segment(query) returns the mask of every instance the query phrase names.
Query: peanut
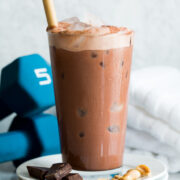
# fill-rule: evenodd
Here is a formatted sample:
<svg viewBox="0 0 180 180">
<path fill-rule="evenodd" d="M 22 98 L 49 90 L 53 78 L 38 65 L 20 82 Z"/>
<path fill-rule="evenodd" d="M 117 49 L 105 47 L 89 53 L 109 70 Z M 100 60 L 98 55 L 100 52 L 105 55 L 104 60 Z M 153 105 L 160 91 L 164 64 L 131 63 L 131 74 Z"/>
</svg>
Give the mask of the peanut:
<svg viewBox="0 0 180 180">
<path fill-rule="evenodd" d="M 137 166 L 136 169 L 140 172 L 142 177 L 145 176 L 151 175 L 150 174 L 151 172 L 149 168 L 150 167 L 146 167 L 148 166 L 142 164 L 142 165 Z"/>
<path fill-rule="evenodd" d="M 118 175 L 116 175 L 111 179 L 114 180 L 137 180 L 139 178 L 150 175 L 151 171 L 146 165 L 141 165 L 137 166 L 135 169 L 131 169 L 126 172 L 127 173 L 122 176 Z"/>
</svg>

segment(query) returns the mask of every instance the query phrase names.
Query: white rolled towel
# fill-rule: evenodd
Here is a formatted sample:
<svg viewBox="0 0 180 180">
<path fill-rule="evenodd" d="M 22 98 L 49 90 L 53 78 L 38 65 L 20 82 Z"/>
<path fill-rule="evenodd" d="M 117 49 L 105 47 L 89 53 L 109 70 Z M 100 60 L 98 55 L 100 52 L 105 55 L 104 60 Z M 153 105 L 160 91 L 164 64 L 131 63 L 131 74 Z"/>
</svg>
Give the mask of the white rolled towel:
<svg viewBox="0 0 180 180">
<path fill-rule="evenodd" d="M 170 67 L 151 67 L 149 68 L 145 68 L 140 70 L 134 71 L 131 74 L 129 98 L 129 103 L 139 107 L 152 116 L 166 123 L 173 128 L 180 132 L 180 71 L 174 68 Z"/>
<path fill-rule="evenodd" d="M 144 154 L 150 155 L 163 161 L 167 166 L 170 173 L 175 173 L 180 171 L 180 153 L 170 146 L 163 143 L 160 143 L 158 140 L 147 133 L 141 131 L 135 130 L 131 128 L 127 128 L 126 139 L 126 148 L 130 148 L 131 149 L 133 148 L 133 151 L 131 150 L 131 153 L 140 154 Z"/>
<path fill-rule="evenodd" d="M 180 133 L 175 130 L 176 129 L 171 128 L 168 123 L 166 123 L 159 119 L 154 118 L 141 109 L 137 107 L 130 105 L 128 107 L 128 126 L 134 129 L 145 132 L 149 134 L 155 138 L 160 142 L 168 145 L 175 149 L 180 153 Z"/>
<path fill-rule="evenodd" d="M 170 67 L 152 67 L 139 70 L 133 71 L 131 75 L 130 85 L 128 115 L 128 125 L 131 129 L 127 131 L 127 139 L 126 143 L 127 147 L 133 147 L 139 150 L 143 150 L 151 152 L 156 153 L 161 157 L 161 155 L 165 158 L 169 167 L 169 172 L 176 172 L 180 171 L 180 71 L 174 68 Z"/>
</svg>

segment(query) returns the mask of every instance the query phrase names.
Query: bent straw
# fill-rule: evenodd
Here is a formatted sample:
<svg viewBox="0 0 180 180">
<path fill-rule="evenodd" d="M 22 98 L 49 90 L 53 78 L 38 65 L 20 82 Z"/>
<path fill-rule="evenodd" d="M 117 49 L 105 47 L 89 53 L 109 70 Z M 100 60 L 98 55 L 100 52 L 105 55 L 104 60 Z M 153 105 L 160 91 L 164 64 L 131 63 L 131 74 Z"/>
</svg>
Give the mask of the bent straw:
<svg viewBox="0 0 180 180">
<path fill-rule="evenodd" d="M 58 27 L 56 26 L 58 26 L 58 22 L 57 19 L 54 5 L 53 0 L 43 0 L 44 9 L 45 11 L 48 24 L 48 28 Z"/>
</svg>

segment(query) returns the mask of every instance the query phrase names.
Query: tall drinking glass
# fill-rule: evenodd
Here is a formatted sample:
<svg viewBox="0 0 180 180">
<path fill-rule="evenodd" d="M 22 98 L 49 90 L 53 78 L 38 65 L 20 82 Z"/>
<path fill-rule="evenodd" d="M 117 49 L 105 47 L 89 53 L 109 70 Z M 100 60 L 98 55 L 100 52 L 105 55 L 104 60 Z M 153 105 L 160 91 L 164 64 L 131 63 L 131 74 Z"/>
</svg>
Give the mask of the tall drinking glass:
<svg viewBox="0 0 180 180">
<path fill-rule="evenodd" d="M 63 160 L 70 163 L 74 169 L 83 170 L 106 170 L 120 167 L 122 162 L 124 147 L 126 127 L 127 101 L 131 62 L 133 43 L 133 32 L 125 28 L 120 28 L 112 26 L 102 26 L 97 28 L 93 27 L 87 30 L 67 30 L 68 23 L 61 22 L 58 27 L 48 32 L 51 60 L 53 74 L 55 94 L 57 114 L 59 125 Z"/>
</svg>

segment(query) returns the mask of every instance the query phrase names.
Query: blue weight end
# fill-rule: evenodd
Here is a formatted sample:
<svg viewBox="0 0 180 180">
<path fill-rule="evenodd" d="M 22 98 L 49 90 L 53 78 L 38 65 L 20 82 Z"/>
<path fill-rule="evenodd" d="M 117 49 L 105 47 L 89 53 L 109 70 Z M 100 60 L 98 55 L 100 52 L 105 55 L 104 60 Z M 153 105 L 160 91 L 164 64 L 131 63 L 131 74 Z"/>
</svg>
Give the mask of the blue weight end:
<svg viewBox="0 0 180 180">
<path fill-rule="evenodd" d="M 19 138 L 20 139 L 14 138 L 12 137 L 9 141 L 12 141 L 17 142 L 17 146 L 19 146 L 19 148 L 16 147 L 17 151 L 13 150 L 11 156 L 11 160 L 15 160 L 14 162 L 15 166 L 17 166 L 23 162 L 27 160 L 41 156 L 60 153 L 61 152 L 60 147 L 60 140 L 59 136 L 57 119 L 55 116 L 47 114 L 43 114 L 35 116 L 31 118 L 22 118 L 18 116 L 15 118 L 10 128 L 10 132 L 20 132 L 24 133 L 24 134 L 23 138 Z M 27 141 L 23 142 L 24 137 Z M 7 142 L 8 142 L 8 138 L 7 137 Z M 7 159 L 10 160 L 10 158 Z M 12 158 L 15 157 L 17 158 Z"/>
<path fill-rule="evenodd" d="M 26 156 L 27 152 L 30 147 L 29 148 L 28 138 L 26 134 L 27 133 L 21 132 L 7 132 L 9 133 L 4 133 L 0 134 L 0 163 L 13 160 L 14 159 L 18 159 L 23 157 Z"/>
<path fill-rule="evenodd" d="M 15 60 L 10 64 L 4 68 L 3 67 L 1 78 L 1 83 L 0 92 L 3 100 L 7 105 L 11 109 L 21 116 L 26 117 L 30 117 L 45 110 L 46 109 L 54 105 L 55 105 L 54 91 L 53 88 L 52 74 L 50 65 L 38 54 L 34 54 L 26 56 L 20 57 Z"/>
</svg>

